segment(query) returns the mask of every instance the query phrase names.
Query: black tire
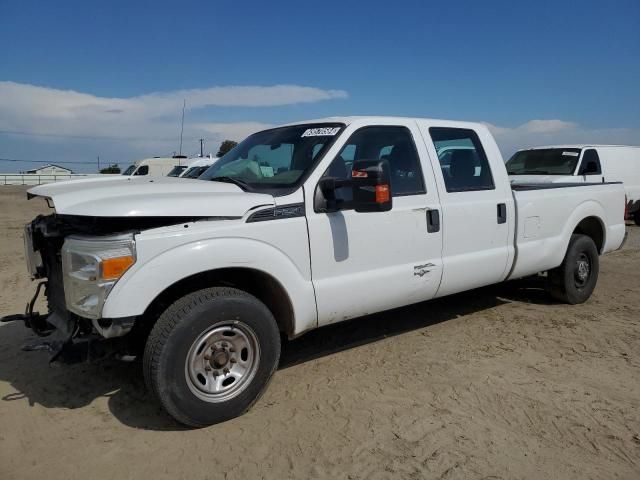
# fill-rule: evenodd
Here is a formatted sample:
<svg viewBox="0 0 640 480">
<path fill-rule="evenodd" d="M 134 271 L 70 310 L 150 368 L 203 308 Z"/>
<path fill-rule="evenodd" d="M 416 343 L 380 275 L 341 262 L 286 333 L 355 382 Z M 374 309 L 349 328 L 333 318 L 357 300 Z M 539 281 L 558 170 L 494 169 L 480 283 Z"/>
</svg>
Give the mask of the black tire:
<svg viewBox="0 0 640 480">
<path fill-rule="evenodd" d="M 640 226 L 640 210 L 636 210 L 638 211 L 634 212 L 633 217 L 634 221 L 637 226 Z"/>
<path fill-rule="evenodd" d="M 551 296 L 557 300 L 571 304 L 583 303 L 588 300 L 596 286 L 599 270 L 599 256 L 595 243 L 590 237 L 580 234 L 572 234 L 565 256 L 561 265 L 555 269 L 549 271 L 549 288 Z M 586 266 L 586 277 L 585 274 L 585 264 Z"/>
<path fill-rule="evenodd" d="M 146 384 L 169 414 L 182 424 L 193 427 L 202 427 L 225 421 L 243 414 L 257 401 L 266 388 L 278 364 L 280 353 L 280 335 L 275 319 L 267 307 L 256 298 L 240 290 L 224 287 L 214 287 L 188 294 L 175 302 L 161 315 L 151 332 L 146 344 L 143 360 L 143 367 Z M 257 355 L 251 354 L 255 362 L 241 389 L 233 398 L 211 401 L 211 394 L 200 392 L 187 359 L 197 355 L 205 355 L 209 348 L 216 353 L 215 346 L 196 347 L 203 337 L 221 329 L 244 332 L 255 341 Z M 213 364 L 214 352 L 203 361 L 209 370 L 205 375 L 220 374 L 218 363 Z M 238 353 L 223 353 L 223 359 L 231 369 L 232 375 Z M 225 349 L 229 346 L 222 341 Z"/>
</svg>

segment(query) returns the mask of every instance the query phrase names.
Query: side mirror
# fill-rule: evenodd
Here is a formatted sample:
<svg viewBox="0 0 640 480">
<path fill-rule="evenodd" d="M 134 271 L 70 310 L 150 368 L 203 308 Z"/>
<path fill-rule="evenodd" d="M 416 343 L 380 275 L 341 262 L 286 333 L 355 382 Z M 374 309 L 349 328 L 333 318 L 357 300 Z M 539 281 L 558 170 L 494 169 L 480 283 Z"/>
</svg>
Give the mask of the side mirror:
<svg viewBox="0 0 640 480">
<path fill-rule="evenodd" d="M 579 174 L 582 175 L 590 175 L 599 174 L 599 169 L 598 164 L 597 162 L 593 160 L 589 160 L 583 165 Z"/>
<path fill-rule="evenodd" d="M 357 160 L 353 162 L 352 173 L 353 204 L 355 212 L 380 212 L 392 210 L 392 194 L 390 180 L 389 164 L 387 160 Z"/>
<path fill-rule="evenodd" d="M 339 201 L 336 196 L 336 190 L 340 185 L 340 180 L 333 177 L 325 177 L 320 180 L 316 192 L 314 200 L 314 208 L 317 212 L 328 213 L 338 212 L 339 208 Z"/>
</svg>

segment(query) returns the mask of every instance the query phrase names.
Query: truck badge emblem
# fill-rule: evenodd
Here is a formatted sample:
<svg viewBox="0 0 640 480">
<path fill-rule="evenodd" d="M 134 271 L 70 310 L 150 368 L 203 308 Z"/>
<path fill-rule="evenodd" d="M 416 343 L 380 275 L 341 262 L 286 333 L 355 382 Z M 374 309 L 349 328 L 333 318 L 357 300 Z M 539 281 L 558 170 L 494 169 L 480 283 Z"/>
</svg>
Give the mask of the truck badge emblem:
<svg viewBox="0 0 640 480">
<path fill-rule="evenodd" d="M 431 271 L 429 268 L 434 267 L 436 266 L 432 263 L 428 263 L 426 264 L 414 266 L 414 276 L 417 276 L 422 277 Z"/>
</svg>

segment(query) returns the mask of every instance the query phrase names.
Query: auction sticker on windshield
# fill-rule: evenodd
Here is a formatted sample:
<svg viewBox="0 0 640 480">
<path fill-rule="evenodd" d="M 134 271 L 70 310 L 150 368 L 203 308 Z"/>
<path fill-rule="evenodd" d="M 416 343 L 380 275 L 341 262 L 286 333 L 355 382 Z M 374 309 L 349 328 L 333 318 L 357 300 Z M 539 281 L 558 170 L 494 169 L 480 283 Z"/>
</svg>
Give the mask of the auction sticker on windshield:
<svg viewBox="0 0 640 480">
<path fill-rule="evenodd" d="M 563 151 L 562 154 L 564 156 L 579 156 L 579 152 Z"/>
<path fill-rule="evenodd" d="M 340 131 L 340 127 L 326 127 L 322 128 L 312 128 L 305 130 L 301 137 L 324 136 L 334 136 Z"/>
</svg>

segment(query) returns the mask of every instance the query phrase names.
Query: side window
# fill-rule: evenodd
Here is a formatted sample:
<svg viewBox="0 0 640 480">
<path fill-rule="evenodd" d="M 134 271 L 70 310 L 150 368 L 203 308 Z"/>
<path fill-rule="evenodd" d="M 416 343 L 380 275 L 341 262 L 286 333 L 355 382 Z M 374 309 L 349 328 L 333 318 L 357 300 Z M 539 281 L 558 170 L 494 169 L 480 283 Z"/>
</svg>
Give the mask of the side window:
<svg viewBox="0 0 640 480">
<path fill-rule="evenodd" d="M 147 175 L 149 171 L 149 167 L 146 165 L 145 165 L 138 168 L 134 175 L 139 175 L 144 176 L 142 175 Z"/>
<path fill-rule="evenodd" d="M 602 174 L 600 162 L 598 152 L 594 149 L 589 149 L 584 152 L 582 160 L 579 175 L 598 175 Z"/>
<path fill-rule="evenodd" d="M 391 188 L 394 197 L 399 196 L 425 193 L 424 181 L 417 152 L 410 132 L 406 127 L 394 126 L 377 126 L 375 127 L 365 127 L 354 132 L 325 173 L 325 176 L 347 179 L 351 177 L 351 171 L 354 160 L 385 159 L 389 162 L 391 177 Z M 348 193 L 343 191 L 342 197 L 347 199 Z"/>
<path fill-rule="evenodd" d="M 473 130 L 467 129 L 436 127 L 431 127 L 429 131 L 437 152 L 443 175 L 447 192 L 458 192 L 484 190 L 491 190 L 495 188 L 489 164 L 481 143 L 477 135 Z"/>
</svg>

